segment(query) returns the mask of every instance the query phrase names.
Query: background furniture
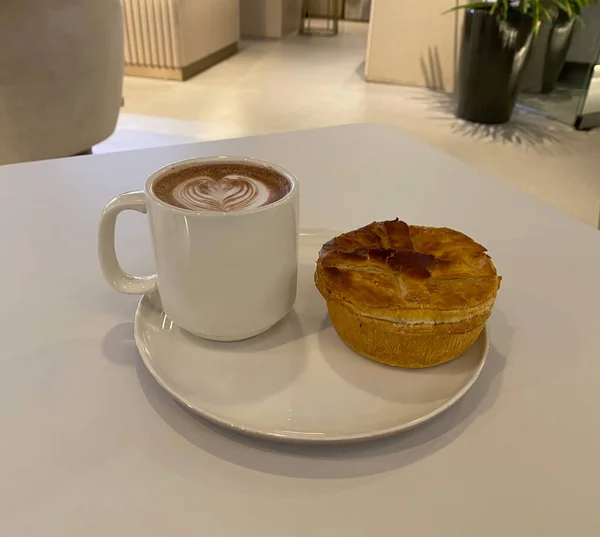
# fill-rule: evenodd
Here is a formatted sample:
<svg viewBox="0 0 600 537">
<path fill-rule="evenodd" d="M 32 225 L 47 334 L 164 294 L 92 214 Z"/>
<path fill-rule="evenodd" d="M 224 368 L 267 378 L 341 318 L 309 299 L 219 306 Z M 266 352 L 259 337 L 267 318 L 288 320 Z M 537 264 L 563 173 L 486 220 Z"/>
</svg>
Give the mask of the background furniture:
<svg viewBox="0 0 600 537">
<path fill-rule="evenodd" d="M 255 37 L 281 38 L 298 31 L 299 16 L 302 0 L 240 0 L 240 16 L 241 32 L 242 36 Z"/>
<path fill-rule="evenodd" d="M 369 22 L 372 0 L 343 0 L 343 15 L 345 20 L 349 20 L 367 22 Z"/>
<path fill-rule="evenodd" d="M 72 155 L 84 151 L 109 136 L 114 130 L 122 99 L 123 53 L 123 30 L 120 0 L 3 0 L 0 3 L 0 164 Z"/>
<path fill-rule="evenodd" d="M 180 80 L 186 80 L 211 66 L 236 53 L 240 30 L 239 0 L 123 0 L 125 18 L 125 73 L 129 75 Z"/>
<path fill-rule="evenodd" d="M 333 36 L 337 35 L 339 27 L 339 20 L 342 16 L 343 12 L 343 7 L 342 0 L 302 0 L 300 24 L 299 34 L 308 35 L 322 35 Z M 322 24 L 314 24 L 314 20 L 320 20 Z"/>
<path fill-rule="evenodd" d="M 1 169 L 0 242 L 3 248 L 2 279 L 26 284 L 4 286 L 0 370 L 0 534 L 33 537 L 158 537 L 184 535 L 265 537 L 323 535 L 351 537 L 408 535 L 415 537 L 598 536 L 600 527 L 597 490 L 600 479 L 600 414 L 598 406 L 600 335 L 598 328 L 600 236 L 596 230 L 390 127 L 358 125 L 17 165 Z M 414 224 L 448 226 L 464 231 L 488 247 L 503 280 L 489 325 L 492 343 L 487 363 L 476 384 L 455 407 L 426 425 L 385 441 L 325 449 L 277 446 L 232 435 L 192 418 L 155 384 L 143 366 L 132 341 L 132 324 L 138 298 L 114 293 L 103 280 L 96 257 L 95 236 L 99 215 L 106 202 L 121 191 L 140 189 L 151 171 L 176 159 L 217 154 L 249 155 L 272 160 L 296 172 L 301 184 L 301 226 L 351 229 L 377 219 L 400 217 Z M 151 273 L 154 264 L 144 216 L 124 213 L 117 245 L 124 267 L 136 274 Z M 323 330 L 332 330 L 324 317 Z"/>
</svg>

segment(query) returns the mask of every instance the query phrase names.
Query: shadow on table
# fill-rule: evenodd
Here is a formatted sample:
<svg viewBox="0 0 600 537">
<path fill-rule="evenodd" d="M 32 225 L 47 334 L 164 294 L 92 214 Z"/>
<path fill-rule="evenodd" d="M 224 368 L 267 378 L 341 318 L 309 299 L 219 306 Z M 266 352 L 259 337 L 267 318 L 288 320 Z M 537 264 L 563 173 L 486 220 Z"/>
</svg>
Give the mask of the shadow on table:
<svg viewBox="0 0 600 537">
<path fill-rule="evenodd" d="M 510 121 L 504 124 L 490 125 L 470 122 L 456 117 L 456 100 L 454 94 L 432 91 L 421 97 L 414 97 L 418 100 L 424 101 L 428 108 L 437 114 L 433 118 L 448 122 L 452 133 L 465 137 L 469 137 L 482 141 L 517 145 L 533 149 L 541 153 L 552 153 L 558 150 L 568 151 L 570 143 L 585 135 L 575 131 L 570 127 L 550 120 L 540 113 L 531 110 L 525 107 L 517 106 Z"/>
<path fill-rule="evenodd" d="M 385 439 L 351 445 L 304 445 L 280 444 L 238 435 L 203 421 L 178 406 L 154 381 L 140 361 L 137 367 L 137 373 L 144 394 L 156 412 L 172 430 L 198 448 L 225 461 L 263 473 L 306 479 L 343 479 L 377 474 L 412 464 L 443 448 L 465 432 L 473 421 L 487 412 L 494 404 L 500 391 L 502 374 L 512 339 L 512 331 L 501 312 L 495 312 L 491 329 L 492 345 L 490 349 L 486 366 L 472 389 L 453 407 L 428 423 L 410 431 Z M 174 471 L 186 476 L 194 471 L 186 457 L 180 461 L 171 459 L 167 461 Z M 502 343 L 502 352 L 493 344 L 494 340 Z"/>
<path fill-rule="evenodd" d="M 139 355 L 136 348 L 133 334 L 134 324 L 131 322 L 126 322 L 114 326 L 107 332 L 102 341 L 102 352 L 104 357 L 110 361 L 119 365 L 132 367 L 136 366 L 139 360 Z"/>
</svg>

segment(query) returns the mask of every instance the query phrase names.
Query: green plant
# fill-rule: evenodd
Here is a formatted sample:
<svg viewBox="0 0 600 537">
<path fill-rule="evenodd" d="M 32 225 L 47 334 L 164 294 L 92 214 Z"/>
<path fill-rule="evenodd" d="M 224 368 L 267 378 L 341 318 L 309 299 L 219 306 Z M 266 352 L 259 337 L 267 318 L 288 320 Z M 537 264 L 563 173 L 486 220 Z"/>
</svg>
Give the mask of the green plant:
<svg viewBox="0 0 600 537">
<path fill-rule="evenodd" d="M 518 15 L 529 16 L 533 18 L 536 29 L 541 21 L 551 22 L 557 18 L 559 12 L 563 12 L 570 20 L 579 17 L 584 8 L 588 5 L 594 4 L 598 0 L 493 0 L 488 2 L 477 2 L 455 6 L 447 11 L 449 12 L 464 9 L 488 10 L 490 14 L 499 16 L 504 19 L 508 19 L 510 15 Z"/>
<path fill-rule="evenodd" d="M 567 16 L 569 20 L 580 17 L 581 13 L 586 6 L 594 4 L 598 0 L 552 0 L 552 4 L 560 11 L 561 11 Z"/>
<path fill-rule="evenodd" d="M 486 2 L 477 2 L 455 6 L 446 12 L 450 12 L 463 9 L 474 10 L 486 10 L 492 15 L 496 15 L 507 20 L 510 16 L 518 15 L 524 15 L 531 16 L 534 20 L 537 26 L 542 17 L 549 15 L 546 4 L 555 0 L 519 0 L 515 1 L 505 0 L 493 0 Z M 569 2 L 572 0 L 556 0 L 562 2 Z M 580 2 L 583 0 L 573 0 Z"/>
</svg>

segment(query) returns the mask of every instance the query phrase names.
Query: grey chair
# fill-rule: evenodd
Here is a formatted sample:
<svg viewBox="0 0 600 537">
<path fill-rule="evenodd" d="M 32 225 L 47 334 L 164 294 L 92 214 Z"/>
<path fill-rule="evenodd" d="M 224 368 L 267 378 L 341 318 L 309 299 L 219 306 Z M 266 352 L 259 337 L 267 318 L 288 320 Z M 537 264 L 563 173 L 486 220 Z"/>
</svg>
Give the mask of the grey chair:
<svg viewBox="0 0 600 537">
<path fill-rule="evenodd" d="M 110 135 L 114 130 L 122 101 L 122 83 L 124 63 L 122 6 L 119 0 L 1 0 L 0 5 L 0 164 L 67 156 L 84 152 Z"/>
</svg>

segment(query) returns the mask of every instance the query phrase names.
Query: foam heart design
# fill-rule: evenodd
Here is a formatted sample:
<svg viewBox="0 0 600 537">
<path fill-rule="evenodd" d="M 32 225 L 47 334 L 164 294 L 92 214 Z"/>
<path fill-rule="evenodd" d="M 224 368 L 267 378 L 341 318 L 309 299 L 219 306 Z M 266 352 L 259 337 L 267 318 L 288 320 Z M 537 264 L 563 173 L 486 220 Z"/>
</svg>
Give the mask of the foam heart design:
<svg viewBox="0 0 600 537">
<path fill-rule="evenodd" d="M 269 196 L 269 190 L 264 183 L 243 175 L 232 174 L 219 179 L 206 176 L 193 177 L 177 185 L 173 192 L 173 196 L 183 207 L 193 210 L 201 210 L 223 212 L 230 212 L 259 207 L 267 203 Z"/>
</svg>

